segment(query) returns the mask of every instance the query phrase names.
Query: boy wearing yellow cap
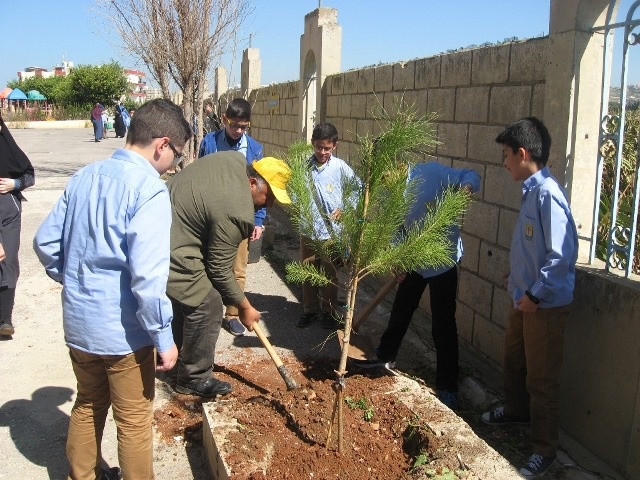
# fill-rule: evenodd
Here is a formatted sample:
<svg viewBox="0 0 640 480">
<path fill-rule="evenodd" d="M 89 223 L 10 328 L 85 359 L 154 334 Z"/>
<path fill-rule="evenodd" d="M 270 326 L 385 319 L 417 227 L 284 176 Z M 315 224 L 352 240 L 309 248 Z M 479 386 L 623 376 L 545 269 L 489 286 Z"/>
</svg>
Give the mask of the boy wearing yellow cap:
<svg viewBox="0 0 640 480">
<path fill-rule="evenodd" d="M 255 161 L 250 166 L 240 152 L 226 151 L 204 156 L 178 173 L 167 183 L 172 204 L 171 247 L 170 270 L 167 293 L 172 302 L 174 317 L 172 324 L 174 339 L 180 351 L 175 389 L 178 393 L 193 394 L 208 398 L 231 392 L 231 384 L 216 379 L 213 375 L 213 356 L 222 321 L 222 305 L 237 307 L 239 320 L 250 331 L 261 316 L 245 296 L 234 274 L 233 267 L 239 244 L 253 233 L 255 209 L 272 206 L 276 199 L 282 203 L 291 203 L 285 189 L 290 173 L 289 168 L 283 161 L 270 157 Z"/>
</svg>

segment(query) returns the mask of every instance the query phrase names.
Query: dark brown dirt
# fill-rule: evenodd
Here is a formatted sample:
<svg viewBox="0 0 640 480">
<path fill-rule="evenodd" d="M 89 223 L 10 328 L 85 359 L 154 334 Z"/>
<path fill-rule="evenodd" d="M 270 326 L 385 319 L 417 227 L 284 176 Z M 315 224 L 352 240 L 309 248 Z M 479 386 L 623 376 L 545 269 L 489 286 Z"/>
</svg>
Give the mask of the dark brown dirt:
<svg viewBox="0 0 640 480">
<path fill-rule="evenodd" d="M 336 417 L 328 447 L 326 441 L 336 395 L 333 388 L 335 363 L 316 358 L 305 363 L 286 358 L 287 368 L 301 387 L 289 392 L 270 360 L 254 361 L 240 359 L 216 372 L 216 377 L 233 383 L 234 391 L 217 401 L 216 412 L 222 415 L 232 414 L 239 424 L 238 430 L 227 435 L 227 443 L 221 447 L 234 479 L 306 479 L 375 480 L 431 478 L 448 470 L 456 472 L 458 478 L 470 478 L 470 473 L 462 468 L 452 441 L 428 428 L 431 422 L 443 422 L 442 418 L 427 418 L 423 411 L 418 415 L 402 403 L 394 393 L 393 378 L 384 374 L 373 375 L 348 374 L 344 394 L 343 416 L 344 433 L 343 454 L 338 451 L 338 422 Z M 156 427 L 165 442 L 173 442 L 175 437 L 183 436 L 187 440 L 195 441 L 201 438 L 202 417 L 201 408 L 202 400 L 194 396 L 176 395 L 173 400 L 155 413 Z M 430 415 L 443 415 L 433 408 Z M 413 468 L 415 461 L 425 464 Z"/>
</svg>

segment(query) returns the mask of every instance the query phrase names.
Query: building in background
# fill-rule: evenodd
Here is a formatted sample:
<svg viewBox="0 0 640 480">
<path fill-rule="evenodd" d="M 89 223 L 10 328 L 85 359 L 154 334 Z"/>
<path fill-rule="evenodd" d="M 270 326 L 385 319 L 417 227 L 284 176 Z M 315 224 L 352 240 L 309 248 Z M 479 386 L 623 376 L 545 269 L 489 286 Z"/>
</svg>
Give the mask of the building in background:
<svg viewBox="0 0 640 480">
<path fill-rule="evenodd" d="M 37 77 L 48 78 L 56 76 L 67 76 L 73 68 L 73 62 L 63 60 L 62 65 L 54 66 L 51 71 L 47 70 L 46 68 L 34 66 L 27 67 L 22 71 L 18 71 L 17 73 L 19 81 L 25 80 L 28 78 Z"/>
<path fill-rule="evenodd" d="M 147 101 L 147 85 L 145 79 L 145 73 L 139 70 L 129 69 L 123 69 L 123 73 L 127 80 L 128 88 L 127 97 L 136 103 L 141 104 Z"/>
</svg>

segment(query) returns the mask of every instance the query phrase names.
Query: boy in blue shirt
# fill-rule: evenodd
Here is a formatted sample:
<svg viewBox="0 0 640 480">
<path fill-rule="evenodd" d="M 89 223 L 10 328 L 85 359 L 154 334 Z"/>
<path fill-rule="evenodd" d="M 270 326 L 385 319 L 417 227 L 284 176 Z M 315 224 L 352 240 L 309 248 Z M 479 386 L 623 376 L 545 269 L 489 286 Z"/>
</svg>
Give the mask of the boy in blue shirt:
<svg viewBox="0 0 640 480">
<path fill-rule="evenodd" d="M 436 395 L 444 404 L 453 409 L 458 409 L 458 377 L 459 373 L 458 338 L 456 320 L 456 298 L 458 282 L 458 264 L 462 258 L 463 250 L 459 226 L 453 225 L 449 232 L 449 239 L 453 247 L 451 259 L 453 264 L 438 268 L 420 269 L 399 277 L 399 286 L 394 300 L 387 327 L 376 350 L 377 360 L 353 361 L 354 367 L 371 368 L 394 362 L 425 289 L 429 285 L 432 320 L 432 335 L 436 350 Z M 417 196 L 405 220 L 405 227 L 411 227 L 414 223 L 424 220 L 428 207 L 440 199 L 448 188 L 466 189 L 470 194 L 480 191 L 481 177 L 476 171 L 469 169 L 454 169 L 436 162 L 419 163 L 412 167 L 408 176 L 408 182 L 416 182 Z"/>
<path fill-rule="evenodd" d="M 555 461 L 558 442 L 558 406 L 559 380 L 563 351 L 563 334 L 573 297 L 578 244 L 577 232 L 565 193 L 546 166 L 551 144 L 550 133 L 538 118 L 530 117 L 520 120 L 509 126 L 496 138 L 496 142 L 503 145 L 503 163 L 515 181 L 523 182 L 521 208 L 511 244 L 508 289 L 513 302 L 509 315 L 505 336 L 504 357 L 504 405 L 482 415 L 482 422 L 491 425 L 504 425 L 530 422 L 533 453 L 519 472 L 525 478 L 533 478 L 545 472 Z"/>
<path fill-rule="evenodd" d="M 315 240 L 329 240 L 331 236 L 331 231 L 340 228 L 339 219 L 343 208 L 342 197 L 342 186 L 343 178 L 353 178 L 355 174 L 349 165 L 339 158 L 332 156 L 338 141 L 338 133 L 336 127 L 330 123 L 321 123 L 313 128 L 311 141 L 314 153 L 309 160 L 310 172 L 314 187 L 312 208 L 314 217 L 313 234 Z M 323 287 L 321 293 L 319 288 L 307 282 L 303 283 L 303 314 L 297 323 L 297 327 L 304 328 L 310 325 L 320 313 L 321 327 L 327 329 L 335 329 L 339 328 L 338 315 L 336 311 L 338 290 L 338 279 L 336 267 L 331 262 L 318 260 L 317 262 L 329 276 L 331 283 Z M 300 254 L 302 262 L 314 257 L 314 251 L 309 240 L 301 235 L 300 242 Z"/>
<path fill-rule="evenodd" d="M 175 365 L 178 355 L 171 328 L 173 313 L 171 303 L 165 292 L 169 273 L 171 210 L 168 190 L 160 176 L 181 160 L 183 147 L 191 137 L 190 128 L 179 107 L 165 99 L 155 99 L 143 105 L 132 122 L 123 148 L 116 149 L 111 158 L 88 165 L 74 174 L 60 199 L 39 228 L 34 239 L 34 248 L 49 277 L 62 284 L 63 330 L 77 384 L 77 396 L 70 418 L 66 449 L 70 467 L 69 479 L 119 478 L 119 468 L 101 471 L 101 441 L 108 411 L 112 407 L 118 438 L 118 456 L 124 479 L 153 479 L 153 402 L 155 390 L 155 370 L 168 371 Z"/>
<path fill-rule="evenodd" d="M 222 117 L 224 128 L 206 134 L 201 143 L 198 154 L 199 158 L 212 153 L 223 151 L 236 150 L 244 155 L 249 166 L 255 160 L 263 159 L 263 146 L 245 132 L 250 127 L 251 107 L 249 102 L 242 98 L 236 98 L 231 101 Z M 249 252 L 249 242 L 259 240 L 264 231 L 264 222 L 267 212 L 266 208 L 260 208 L 255 212 L 254 229 L 250 238 L 243 240 L 239 246 L 234 267 L 234 274 L 239 285 L 244 290 L 246 282 L 246 274 Z M 246 329 L 239 319 L 239 312 L 235 306 L 227 305 L 222 326 L 232 334 L 239 337 L 246 333 Z"/>
</svg>

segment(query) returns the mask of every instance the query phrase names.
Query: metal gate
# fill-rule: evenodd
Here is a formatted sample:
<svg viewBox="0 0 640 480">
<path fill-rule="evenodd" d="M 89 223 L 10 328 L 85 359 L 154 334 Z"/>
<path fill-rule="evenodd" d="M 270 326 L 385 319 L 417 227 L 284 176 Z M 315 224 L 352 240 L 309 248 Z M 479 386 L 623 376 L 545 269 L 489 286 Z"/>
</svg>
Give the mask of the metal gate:
<svg viewBox="0 0 640 480">
<path fill-rule="evenodd" d="M 605 26 L 592 28 L 592 32 L 604 32 L 604 51 L 603 90 L 601 104 L 601 117 L 597 171 L 597 177 L 591 248 L 589 259 L 592 263 L 596 256 L 606 259 L 606 271 L 622 271 L 626 277 L 640 273 L 640 261 L 634 260 L 638 237 L 638 216 L 640 192 L 640 183 L 638 179 L 640 170 L 640 159 L 638 149 L 638 136 L 640 132 L 640 98 L 633 104 L 629 103 L 627 77 L 629 65 L 630 48 L 640 44 L 640 17 L 640 0 L 635 1 L 628 10 L 624 21 L 617 23 L 611 23 L 616 0 L 611 0 Z M 622 35 L 622 58 L 620 71 L 612 72 L 614 48 L 614 32 Z M 610 102 L 611 77 L 619 73 L 620 77 L 619 108 Z M 625 135 L 629 136 L 625 147 Z M 602 248 L 606 239 L 606 251 Z"/>
</svg>

